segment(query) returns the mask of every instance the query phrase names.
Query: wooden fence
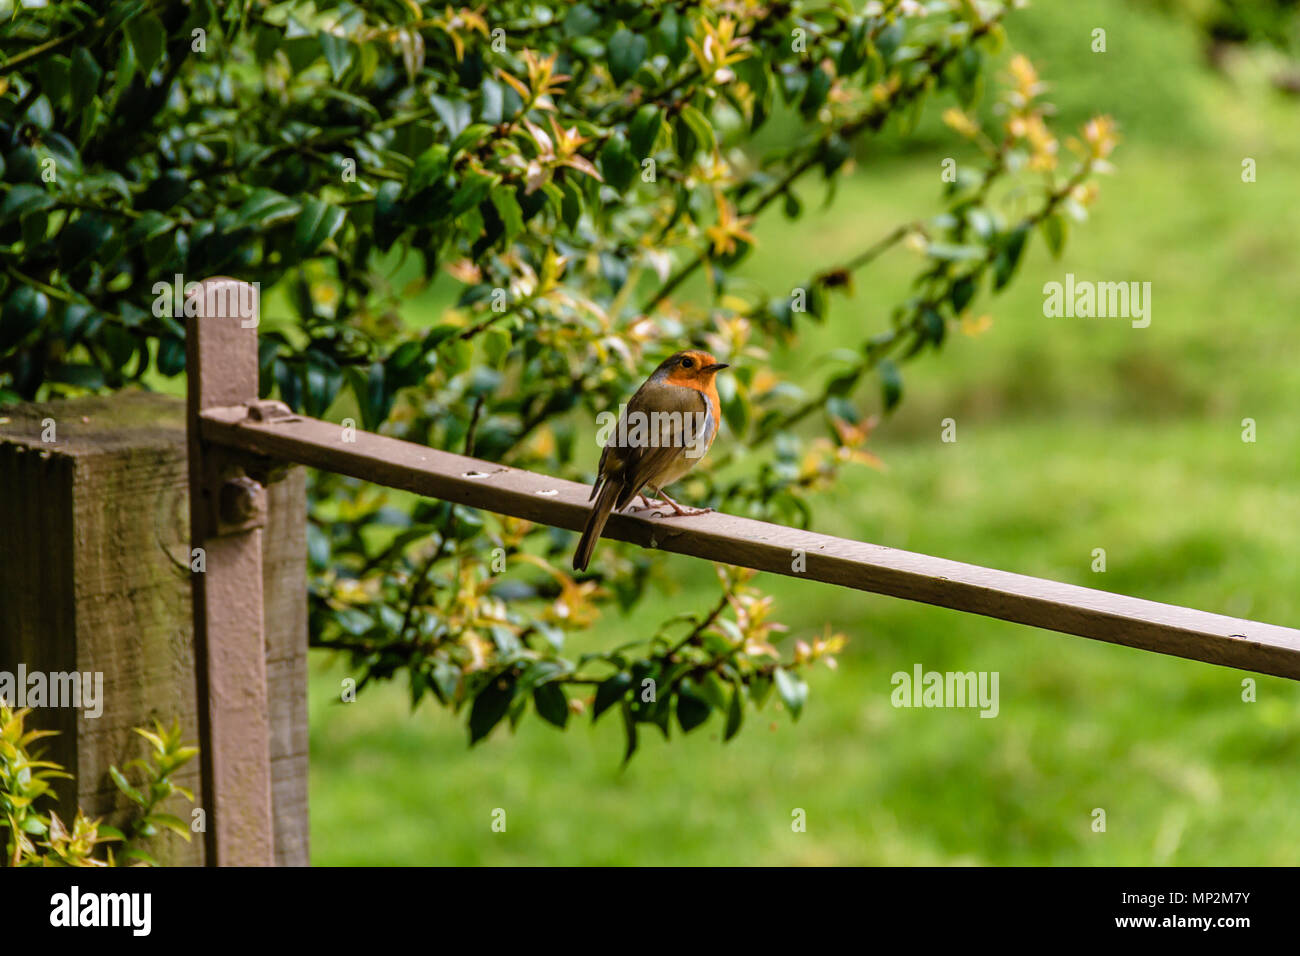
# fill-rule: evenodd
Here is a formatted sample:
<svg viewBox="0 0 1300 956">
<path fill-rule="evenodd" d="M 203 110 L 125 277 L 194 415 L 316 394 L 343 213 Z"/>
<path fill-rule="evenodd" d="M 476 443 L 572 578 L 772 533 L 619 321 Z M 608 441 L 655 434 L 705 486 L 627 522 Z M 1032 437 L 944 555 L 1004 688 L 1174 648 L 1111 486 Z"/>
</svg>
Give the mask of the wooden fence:
<svg viewBox="0 0 1300 956">
<path fill-rule="evenodd" d="M 208 864 L 268 864 L 280 860 L 281 781 L 273 770 L 273 697 L 268 693 L 266 613 L 263 585 L 268 492 L 290 464 L 306 465 L 456 503 L 572 530 L 581 529 L 589 508 L 587 486 L 296 415 L 280 403 L 258 400 L 257 329 L 234 310 L 243 286 L 230 278 L 207 279 L 198 295 L 208 303 L 206 313 L 190 321 L 188 341 L 188 430 L 191 545 L 206 553 L 206 572 L 193 575 L 194 649 L 203 762 L 202 798 L 211 815 L 205 857 Z M 647 547 L 927 603 L 1107 642 L 1300 680 L 1300 630 L 1208 613 L 721 514 L 708 514 L 685 521 L 622 514 L 611 517 L 605 536 Z"/>
</svg>

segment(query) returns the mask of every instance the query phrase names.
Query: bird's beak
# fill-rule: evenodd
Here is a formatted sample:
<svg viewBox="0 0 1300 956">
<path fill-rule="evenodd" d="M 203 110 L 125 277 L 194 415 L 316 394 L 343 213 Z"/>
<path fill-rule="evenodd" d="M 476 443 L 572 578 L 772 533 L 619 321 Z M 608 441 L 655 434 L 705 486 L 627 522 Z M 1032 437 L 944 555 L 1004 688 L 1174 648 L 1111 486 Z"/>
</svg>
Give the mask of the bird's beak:
<svg viewBox="0 0 1300 956">
<path fill-rule="evenodd" d="M 730 367 L 728 363 L 715 363 L 703 367 L 702 371 L 714 373 Z"/>
</svg>

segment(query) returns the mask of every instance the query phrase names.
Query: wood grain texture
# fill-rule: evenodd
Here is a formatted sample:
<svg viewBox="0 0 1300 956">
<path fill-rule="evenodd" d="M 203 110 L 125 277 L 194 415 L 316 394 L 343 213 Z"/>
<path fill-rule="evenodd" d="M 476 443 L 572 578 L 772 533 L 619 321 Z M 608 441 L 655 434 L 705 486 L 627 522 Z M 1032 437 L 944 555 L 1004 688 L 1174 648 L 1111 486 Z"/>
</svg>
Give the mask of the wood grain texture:
<svg viewBox="0 0 1300 956">
<path fill-rule="evenodd" d="M 0 408 L 0 472 L 0 670 L 14 671 L 21 661 L 31 670 L 103 672 L 105 695 L 102 717 L 93 719 L 66 708 L 42 708 L 29 718 L 35 726 L 63 731 L 50 741 L 51 755 L 76 775 L 59 793 L 58 813 L 77 806 L 119 824 L 130 806 L 108 777 L 106 768 L 143 755 L 145 743 L 130 728 L 179 718 L 188 741 L 199 741 L 189 564 L 188 483 L 184 402 L 167 396 L 126 392 L 112 397 Z M 273 701 L 270 734 L 276 864 L 301 865 L 308 863 L 306 687 L 305 475 L 296 468 L 285 481 L 272 486 L 263 557 L 269 697 Z M 150 846 L 165 865 L 203 864 L 204 841 L 163 837 Z M 194 761 L 177 777 L 180 783 L 201 794 L 200 761 Z M 40 422 L 55 419 L 57 443 L 42 443 Z M 180 798 L 167 808 L 187 820 L 192 807 Z"/>
<path fill-rule="evenodd" d="M 611 517 L 604 536 L 691 556 L 932 604 L 1088 638 L 1271 675 L 1300 679 L 1300 630 L 1209 613 L 717 513 L 687 518 L 656 518 L 639 514 L 619 514 Z M 347 442 L 341 426 L 303 417 L 261 422 L 248 420 L 242 407 L 206 408 L 201 431 L 207 440 L 486 510 L 579 531 L 588 515 L 590 487 L 361 431 Z M 804 557 L 804 571 L 794 571 L 798 554 Z"/>
<path fill-rule="evenodd" d="M 309 866 L 308 767 L 309 739 L 307 689 L 308 620 L 307 616 L 306 471 L 295 467 L 284 479 L 269 485 L 268 521 L 262 537 L 262 568 L 264 599 L 267 686 L 271 737 L 269 749 L 271 774 L 275 861 L 276 866 Z"/>
</svg>

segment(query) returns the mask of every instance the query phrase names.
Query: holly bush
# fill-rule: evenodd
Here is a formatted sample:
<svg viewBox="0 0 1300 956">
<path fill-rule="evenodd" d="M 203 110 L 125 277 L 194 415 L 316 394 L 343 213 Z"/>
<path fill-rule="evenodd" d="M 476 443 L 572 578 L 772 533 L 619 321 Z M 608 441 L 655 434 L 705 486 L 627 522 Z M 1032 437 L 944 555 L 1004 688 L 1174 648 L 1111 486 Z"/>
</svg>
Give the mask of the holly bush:
<svg viewBox="0 0 1300 956">
<path fill-rule="evenodd" d="M 184 323 L 171 286 L 223 273 L 262 285 L 261 391 L 313 417 L 358 418 L 362 428 L 559 476 L 590 479 L 599 451 L 591 439 L 596 414 L 617 408 L 664 355 L 694 344 L 734 365 L 720 380 L 726 437 L 687 487 L 692 502 L 786 523 L 808 525 L 810 495 L 834 482 L 841 468 L 877 464 L 866 446 L 874 426 L 901 401 L 903 362 L 942 348 L 952 328 L 980 329 L 979 301 L 1007 285 L 1036 234 L 1059 256 L 1072 223 L 1083 220 L 1117 136 L 1104 116 L 1059 139 L 1034 65 L 1005 47 L 1004 19 L 1015 4 L 972 0 L 837 2 L 498 2 L 473 8 L 390 0 L 362 3 L 121 0 L 0 9 L 0 141 L 4 162 L 0 215 L 0 400 L 32 399 L 157 383 L 184 372 Z M 313 476 L 309 544 L 312 644 L 344 652 L 365 681 L 404 676 L 413 697 L 467 710 L 471 741 L 530 710 L 560 727 L 575 713 L 621 712 L 631 755 L 642 725 L 690 730 L 720 711 L 727 739 L 772 690 L 795 717 L 806 699 L 805 668 L 838 652 L 844 636 L 828 632 L 778 648 L 783 629 L 748 573 L 719 567 L 719 600 L 618 645 L 574 656 L 565 642 L 582 628 L 612 634 L 609 612 L 634 605 L 664 573 L 661 555 L 606 543 L 589 575 L 569 574 L 570 533 L 320 474 Z M 906 136 L 928 108 L 941 114 L 960 160 L 935 171 L 943 211 L 874 235 L 794 288 L 768 288 L 741 269 L 771 211 L 796 219 L 815 191 L 829 201 L 874 136 Z M 902 302 L 866 304 L 862 335 L 827 355 L 818 381 L 785 381 L 772 363 L 885 251 L 900 244 L 915 251 L 915 282 Z M 447 307 L 416 316 L 403 303 L 431 289 Z"/>
</svg>

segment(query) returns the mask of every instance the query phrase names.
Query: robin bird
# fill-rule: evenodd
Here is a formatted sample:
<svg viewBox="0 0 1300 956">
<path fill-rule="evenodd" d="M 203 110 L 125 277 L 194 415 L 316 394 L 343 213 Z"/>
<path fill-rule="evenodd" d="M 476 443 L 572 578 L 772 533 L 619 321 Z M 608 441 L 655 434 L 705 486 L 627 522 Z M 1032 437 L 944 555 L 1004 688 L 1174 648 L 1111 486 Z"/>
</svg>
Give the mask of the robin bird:
<svg viewBox="0 0 1300 956">
<path fill-rule="evenodd" d="M 626 404 L 615 430 L 604 446 L 591 496 L 595 501 L 574 555 L 573 568 L 585 571 L 595 546 L 611 513 L 627 506 L 638 495 L 647 508 L 651 505 L 642 491 L 648 487 L 671 507 L 673 515 L 685 516 L 706 513 L 709 509 L 686 509 L 670 498 L 662 489 L 681 478 L 695 466 L 714 441 L 720 419 L 719 400 L 715 382 L 716 373 L 729 366 L 705 351 L 687 350 L 674 355 L 662 362 Z"/>
</svg>

